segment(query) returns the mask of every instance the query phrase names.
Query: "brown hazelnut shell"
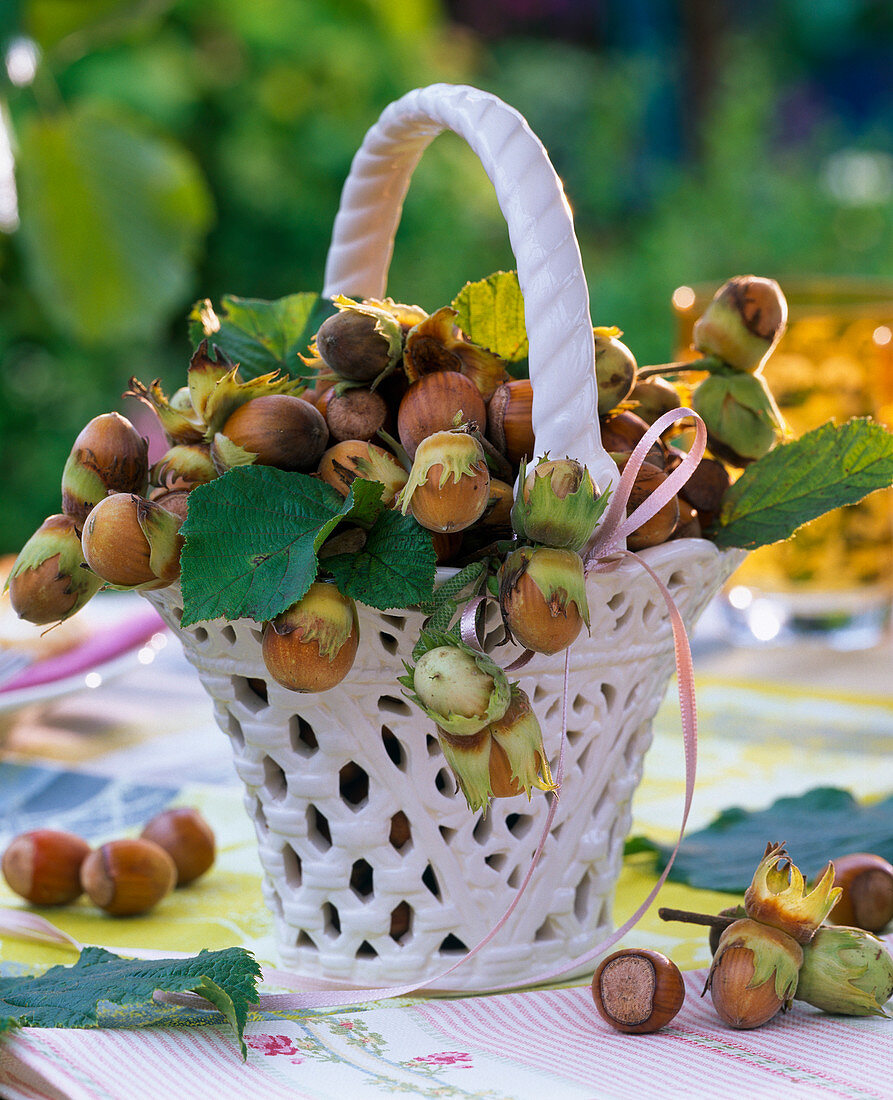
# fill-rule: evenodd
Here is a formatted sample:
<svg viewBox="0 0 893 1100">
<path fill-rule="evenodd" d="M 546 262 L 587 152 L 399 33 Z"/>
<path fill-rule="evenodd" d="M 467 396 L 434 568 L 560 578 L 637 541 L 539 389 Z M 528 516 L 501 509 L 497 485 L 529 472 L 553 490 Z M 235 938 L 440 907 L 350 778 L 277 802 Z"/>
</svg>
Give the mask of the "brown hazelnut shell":
<svg viewBox="0 0 893 1100">
<path fill-rule="evenodd" d="M 108 842 L 90 853 L 81 866 L 81 884 L 93 903 L 112 916 L 138 915 L 148 911 L 172 891 L 176 880 L 176 868 L 171 856 L 154 842 L 144 839 L 121 839 Z"/>
<path fill-rule="evenodd" d="M 592 994 L 597 1011 L 608 1024 L 620 1032 L 641 1034 L 657 1031 L 675 1018 L 685 1000 L 685 989 L 681 972 L 671 960 L 659 952 L 646 949 L 625 949 L 616 952 L 604 959 L 596 970 L 592 984 Z"/>
<path fill-rule="evenodd" d="M 457 418 L 461 424 L 474 424 L 482 428 L 486 422 L 486 405 L 474 382 L 458 372 L 438 371 L 423 376 L 410 385 L 400 403 L 398 414 L 398 436 L 409 457 L 413 458 L 421 441 L 436 432 L 449 430 L 457 426 Z"/>
<path fill-rule="evenodd" d="M 859 852 L 849 854 L 834 860 L 834 885 L 842 888 L 842 894 L 828 916 L 829 923 L 859 928 L 874 933 L 881 933 L 893 918 L 893 865 L 877 854 Z"/>
<path fill-rule="evenodd" d="M 72 833 L 49 829 L 38 829 L 21 834 L 13 839 L 4 852 L 2 859 L 2 873 L 11 889 L 34 905 L 55 906 L 67 904 L 77 899 L 81 894 L 80 867 L 90 852 L 90 845 L 82 838 Z"/>
<path fill-rule="evenodd" d="M 163 811 L 151 819 L 141 832 L 141 838 L 152 841 L 165 850 L 174 862 L 177 874 L 176 885 L 180 887 L 191 883 L 209 870 L 215 860 L 215 837 L 209 825 L 196 809 L 189 807 L 178 807 Z"/>
<path fill-rule="evenodd" d="M 254 398 L 237 408 L 227 419 L 221 433 L 246 451 L 256 455 L 255 463 L 292 471 L 310 471 L 315 468 L 328 443 L 328 427 L 320 411 L 311 403 L 293 395 L 283 394 L 269 394 Z"/>
</svg>

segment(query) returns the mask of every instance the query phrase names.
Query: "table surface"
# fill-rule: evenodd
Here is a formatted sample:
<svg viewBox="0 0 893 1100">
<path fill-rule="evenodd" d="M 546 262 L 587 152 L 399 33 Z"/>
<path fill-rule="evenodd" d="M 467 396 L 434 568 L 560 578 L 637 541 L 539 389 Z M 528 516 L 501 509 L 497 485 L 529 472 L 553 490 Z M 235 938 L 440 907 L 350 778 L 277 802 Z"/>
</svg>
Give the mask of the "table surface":
<svg viewBox="0 0 893 1100">
<path fill-rule="evenodd" d="M 883 1096 L 877 1085 L 890 1048 L 884 1020 L 833 1020 L 801 1009 L 754 1033 L 723 1030 L 700 993 L 709 953 L 702 931 L 659 921 L 653 909 L 622 943 L 662 949 L 688 971 L 689 998 L 672 1028 L 635 1046 L 636 1068 L 629 1066 L 630 1040 L 607 1030 L 595 1017 L 586 987 L 494 997 L 365 1005 L 350 1011 L 251 1017 L 248 1063 L 240 1064 L 225 1030 L 216 1026 L 75 1032 L 29 1029 L 0 1044 L 0 1078 L 12 1096 L 37 1096 L 52 1083 L 59 1095 L 135 1097 L 133 1081 L 121 1082 L 113 1070 L 123 1053 L 145 1059 L 146 1095 L 178 1095 L 213 1064 L 226 1063 L 229 1087 L 246 1096 L 380 1096 L 383 1090 L 421 1096 L 527 1097 L 540 1088 L 552 1096 L 666 1096 L 668 1076 L 677 1080 L 679 1095 L 740 1095 L 784 1081 L 791 1095 Z M 103 917 L 84 903 L 44 914 L 83 943 L 98 943 L 123 951 L 143 947 L 193 952 L 203 947 L 248 946 L 265 963 L 276 961 L 271 918 L 263 903 L 253 836 L 224 738 L 213 721 L 211 707 L 173 637 L 106 683 L 0 717 L 0 790 L 15 809 L 0 825 L 0 843 L 24 828 L 46 824 L 82 831 L 93 843 L 131 832 L 165 804 L 197 804 L 216 830 L 219 852 L 214 871 L 199 883 L 166 899 L 154 914 L 122 922 Z M 724 645 L 722 621 L 713 607 L 693 638 L 699 695 L 700 777 L 689 829 L 705 825 L 729 805 L 761 809 L 777 798 L 826 784 L 845 787 L 861 800 L 886 796 L 893 785 L 888 750 L 893 740 L 893 641 L 889 636 L 867 651 L 836 651 L 815 642 L 747 648 Z M 634 832 L 672 842 L 681 812 L 683 769 L 678 717 L 671 691 L 655 721 L 655 738 L 634 805 Z M 625 863 L 614 911 L 618 923 L 636 908 L 655 880 L 651 865 L 632 858 Z M 72 961 L 69 953 L 3 938 L 2 956 L 6 970 Z M 669 883 L 661 893 L 660 904 L 713 911 L 736 899 Z M 854 1056 L 822 1070 L 822 1057 L 844 1031 L 849 1045 L 871 1041 L 872 1057 Z M 85 1060 L 107 1068 L 93 1079 L 73 1080 L 71 1068 Z M 540 1021 L 535 1042 L 521 1041 L 533 1015 Z M 23 905 L 2 883 L 0 905 Z M 695 1050 L 700 1084 L 687 1080 Z M 171 1052 L 176 1050 L 180 1077 L 171 1078 Z M 606 1074 L 604 1088 L 594 1088 L 595 1074 Z"/>
</svg>

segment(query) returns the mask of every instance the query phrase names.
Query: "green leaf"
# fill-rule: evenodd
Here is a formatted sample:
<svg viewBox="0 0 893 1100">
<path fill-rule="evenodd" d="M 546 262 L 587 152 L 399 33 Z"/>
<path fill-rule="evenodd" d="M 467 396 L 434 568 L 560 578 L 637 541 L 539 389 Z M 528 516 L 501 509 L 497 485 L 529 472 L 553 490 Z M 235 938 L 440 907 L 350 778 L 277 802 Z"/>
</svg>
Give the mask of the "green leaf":
<svg viewBox="0 0 893 1100">
<path fill-rule="evenodd" d="M 523 299 L 515 272 L 498 272 L 481 281 L 466 283 L 451 305 L 458 311 L 457 325 L 470 341 L 491 351 L 512 364 L 528 358 L 529 348 L 525 320 Z"/>
<path fill-rule="evenodd" d="M 873 852 L 893 862 L 893 796 L 882 802 L 862 806 L 846 790 L 825 787 L 814 789 L 801 796 L 781 798 L 766 809 L 753 813 L 736 807 L 723 811 L 707 828 L 686 836 L 669 876 L 671 880 L 699 888 L 732 893 L 744 893 L 769 841 L 783 842 L 795 863 L 808 878 L 813 878 L 831 859 L 855 851 Z M 649 847 L 658 854 L 658 870 L 663 870 L 672 848 L 634 837 L 637 852 Z"/>
<path fill-rule="evenodd" d="M 191 492 L 188 518 L 182 529 L 186 539 L 181 558 L 184 604 L 183 625 L 220 617 L 231 619 L 246 617 L 262 622 L 274 617 L 304 595 L 317 574 L 317 550 L 340 522 L 345 519 L 370 528 L 381 510 L 381 484 L 356 479 L 346 500 L 319 479 L 266 466 L 241 466 Z"/>
<path fill-rule="evenodd" d="M 306 353 L 322 321 L 335 312 L 334 304 L 315 293 L 304 292 L 269 301 L 228 295 L 223 297 L 220 310 L 215 312 L 208 302 L 197 302 L 190 315 L 190 336 L 195 346 L 207 336 L 234 361 L 240 364 L 240 372 L 245 379 L 278 370 L 293 376 L 309 373 L 298 356 Z"/>
<path fill-rule="evenodd" d="M 436 567 L 436 557 L 431 537 L 410 515 L 404 516 L 398 511 L 389 510 L 382 513 L 368 535 L 365 545 L 358 553 L 338 555 L 326 559 L 325 566 L 343 593 L 380 610 L 410 606 L 431 597 Z"/>
<path fill-rule="evenodd" d="M 763 458 L 749 466 L 726 494 L 715 536 L 717 546 L 751 549 L 788 538 L 800 526 L 835 508 L 857 502 L 869 493 L 893 485 L 893 435 L 880 424 L 864 418 L 851 420 L 843 425 L 826 424 L 789 443 L 777 447 Z"/>
<path fill-rule="evenodd" d="M 7 1024 L 40 1027 L 85 1028 L 101 1026 L 101 1005 L 106 1002 L 119 1006 L 152 1006 L 154 991 L 194 992 L 212 1002 L 232 1026 L 239 1040 L 243 1059 L 248 1055 L 243 1036 L 249 1006 L 257 1002 L 257 982 L 261 975 L 260 966 L 249 952 L 242 948 L 200 952 L 197 956 L 183 959 L 136 960 L 123 958 L 98 947 L 85 947 L 74 966 L 56 965 L 39 976 L 0 978 L 0 1021 Z M 148 1023 L 170 1014 L 165 1009 L 149 1015 Z"/>
<path fill-rule="evenodd" d="M 107 106 L 80 104 L 64 114 L 31 117 L 22 129 L 18 171 L 21 212 L 21 241 L 34 289 L 44 310 L 57 326 L 76 339 L 89 344 L 106 345 L 152 336 L 181 303 L 192 282 L 196 258 L 211 218 L 211 199 L 205 182 L 189 151 Z"/>
</svg>

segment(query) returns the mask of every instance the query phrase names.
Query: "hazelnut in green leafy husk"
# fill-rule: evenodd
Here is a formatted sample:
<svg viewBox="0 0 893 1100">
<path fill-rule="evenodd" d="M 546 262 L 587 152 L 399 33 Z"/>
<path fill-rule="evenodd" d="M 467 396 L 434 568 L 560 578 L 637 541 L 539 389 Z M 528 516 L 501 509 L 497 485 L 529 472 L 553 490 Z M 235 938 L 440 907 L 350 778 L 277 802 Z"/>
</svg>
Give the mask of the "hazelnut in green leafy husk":
<svg viewBox="0 0 893 1100">
<path fill-rule="evenodd" d="M 77 436 L 63 470 L 62 479 L 62 512 L 73 517 L 80 527 L 94 505 L 112 492 L 144 493 L 148 484 L 148 443 L 137 431 L 128 419 L 115 412 L 94 417 Z"/>
<path fill-rule="evenodd" d="M 342 379 L 367 383 L 372 382 L 394 369 L 400 359 L 403 349 L 403 330 L 399 321 L 385 303 L 372 300 L 357 302 L 339 295 L 333 301 L 340 311 L 324 321 L 316 335 L 316 348 L 324 363 Z"/>
<path fill-rule="evenodd" d="M 629 348 L 620 341 L 621 330 L 615 327 L 593 327 L 595 349 L 595 370 L 598 387 L 598 416 L 605 416 L 630 395 L 635 384 L 637 371 L 637 363 Z"/>
<path fill-rule="evenodd" d="M 491 798 L 512 797 L 524 794 L 529 798 L 532 787 L 548 792 L 555 789 L 543 747 L 540 727 L 523 692 L 515 686 L 512 690 L 512 701 L 503 717 L 474 734 L 465 736 L 451 734 L 438 726 L 438 738 L 441 749 L 471 810 L 486 809 Z"/>
<path fill-rule="evenodd" d="M 184 540 L 180 533 L 181 519 L 158 504 L 132 494 L 119 493 L 108 496 L 93 508 L 84 524 L 82 542 L 84 557 L 89 567 L 111 587 L 149 590 L 166 586 L 176 580 L 180 572 L 180 552 Z"/>
<path fill-rule="evenodd" d="M 513 685 L 508 709 L 502 717 L 491 722 L 488 728 L 493 740 L 490 762 L 490 777 L 494 797 L 505 797 L 524 792 L 529 796 L 532 788 L 548 791 L 555 789 L 543 744 L 542 731 L 527 695 L 519 686 Z M 503 768 L 503 757 L 508 768 Z"/>
<path fill-rule="evenodd" d="M 360 440 L 347 440 L 338 443 L 328 449 L 319 461 L 318 476 L 343 496 L 347 496 L 354 481 L 358 478 L 381 483 L 385 490 L 382 497 L 385 504 L 390 505 L 407 482 L 408 473 L 391 453 L 373 443 Z"/>
<path fill-rule="evenodd" d="M 139 400 L 154 412 L 168 442 L 172 445 L 203 443 L 205 435 L 205 426 L 202 419 L 192 406 L 188 389 L 184 387 L 176 391 L 171 399 L 167 398 L 157 378 L 148 387 L 133 375 L 129 382 L 130 389 L 125 392 L 124 397 L 133 397 Z"/>
<path fill-rule="evenodd" d="M 268 672 L 281 686 L 303 693 L 324 691 L 339 684 L 351 669 L 356 655 L 359 638 L 358 618 L 354 601 L 340 592 L 332 583 L 314 582 L 302 598 L 264 625 L 262 639 L 262 656 Z"/>
<path fill-rule="evenodd" d="M 7 580 L 11 606 L 20 618 L 39 625 L 61 621 L 76 613 L 102 586 L 103 580 L 85 566 L 80 538 L 74 518 L 58 513 L 47 518 L 26 543 L 17 557 Z"/>
<path fill-rule="evenodd" d="M 607 494 L 600 494 L 586 467 L 571 458 L 555 460 L 543 458 L 528 472 L 526 464 L 522 459 L 519 474 L 520 489 L 511 513 L 513 528 L 522 539 L 552 547 L 578 551 L 587 544 L 607 503 Z"/>
<path fill-rule="evenodd" d="M 752 276 L 738 276 L 727 281 L 717 292 L 703 315 L 694 325 L 693 346 L 705 356 L 714 356 L 737 371 L 754 372 L 759 368 L 783 333 L 787 322 L 787 304 L 780 287 L 774 280 Z"/>
<path fill-rule="evenodd" d="M 707 430 L 710 449 L 720 458 L 735 466 L 744 466 L 764 456 L 774 447 L 784 430 L 775 405 L 761 377 L 747 374 L 730 374 L 712 374 L 697 385 L 692 395 L 692 408 L 702 417 Z"/>
<path fill-rule="evenodd" d="M 709 990 L 715 1008 L 724 1022 L 735 1028 L 746 1029 L 761 1026 L 790 1004 L 797 987 L 799 969 L 803 960 L 803 949 L 794 939 L 780 930 L 744 917 L 728 926 L 722 933 L 707 979 L 704 992 Z"/>
<path fill-rule="evenodd" d="M 406 665 L 407 674 L 398 680 L 407 690 L 407 696 L 421 707 L 437 725 L 448 733 L 460 737 L 471 736 L 504 715 L 510 703 L 510 688 L 504 672 L 490 657 L 469 647 L 452 635 L 425 630 L 415 651 L 422 649 L 414 666 Z"/>
<path fill-rule="evenodd" d="M 504 624 L 510 636 L 521 645 L 536 652 L 554 654 L 566 648 L 576 639 L 584 624 L 588 627 L 589 619 L 583 564 L 578 554 L 568 550 L 540 546 L 536 547 L 521 547 L 509 554 L 499 571 L 499 598 Z"/>
<path fill-rule="evenodd" d="M 865 930 L 842 926 L 825 925 L 819 928 L 810 942 L 803 947 L 803 957 L 795 998 L 810 1004 L 828 1013 L 854 1016 L 887 1015 L 883 1007 L 893 995 L 893 959 L 882 940 Z"/>
<path fill-rule="evenodd" d="M 453 532 L 463 530 L 479 520 L 488 506 L 490 477 L 482 446 L 473 436 L 459 430 L 438 432 L 423 440 L 417 448 L 408 480 L 396 501 L 404 516 L 409 510 L 420 525 L 433 532 Z"/>
<path fill-rule="evenodd" d="M 834 887 L 834 868 L 830 863 L 812 890 L 808 892 L 802 872 L 792 862 L 783 846 L 769 843 L 744 896 L 744 907 L 749 918 L 780 929 L 802 944 L 808 943 L 840 897 L 840 887 Z"/>
</svg>

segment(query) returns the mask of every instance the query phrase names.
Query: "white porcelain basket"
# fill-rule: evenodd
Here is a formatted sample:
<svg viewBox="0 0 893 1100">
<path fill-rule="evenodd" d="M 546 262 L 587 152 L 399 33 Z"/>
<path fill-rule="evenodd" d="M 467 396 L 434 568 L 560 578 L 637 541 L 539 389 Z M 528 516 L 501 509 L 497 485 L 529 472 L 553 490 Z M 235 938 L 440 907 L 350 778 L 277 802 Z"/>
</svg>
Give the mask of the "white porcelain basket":
<svg viewBox="0 0 893 1100">
<path fill-rule="evenodd" d="M 486 816 L 470 813 L 449 772 L 427 718 L 403 698 L 397 682 L 425 620 L 419 612 L 359 609 L 361 641 L 355 665 L 342 685 L 320 695 L 296 695 L 266 677 L 259 625 L 247 620 L 182 627 L 179 586 L 146 594 L 177 634 L 214 703 L 216 718 L 231 742 L 248 812 L 256 824 L 266 899 L 275 916 L 281 961 L 297 974 L 349 988 L 407 983 L 438 974 L 486 935 L 510 905 L 528 869 L 549 808 L 543 795 L 495 800 Z M 489 94 L 461 86 L 437 85 L 412 92 L 386 109 L 355 157 L 335 225 L 324 294 L 383 297 L 393 238 L 411 172 L 426 145 L 445 128 L 458 132 L 477 153 L 494 185 L 509 230 L 526 307 L 537 453 L 570 454 L 586 462 L 601 485 L 616 480 L 616 468 L 600 444 L 588 293 L 567 201 L 543 147 L 517 112 Z M 550 835 L 523 900 L 493 942 L 437 985 L 442 990 L 489 990 L 534 977 L 590 949 L 610 931 L 613 893 L 653 717 L 675 667 L 667 609 L 657 587 L 638 564 L 629 560 L 614 572 L 589 576 L 591 634 L 571 648 L 565 781 Z M 643 556 L 669 588 L 689 628 L 742 557 L 699 539 L 685 539 L 645 551 Z M 553 758 L 560 738 L 564 655 L 533 658 L 517 678 L 533 702 Z M 488 609 L 485 646 L 505 665 L 519 655 L 517 647 L 501 645 L 503 630 L 492 605 Z"/>
</svg>

